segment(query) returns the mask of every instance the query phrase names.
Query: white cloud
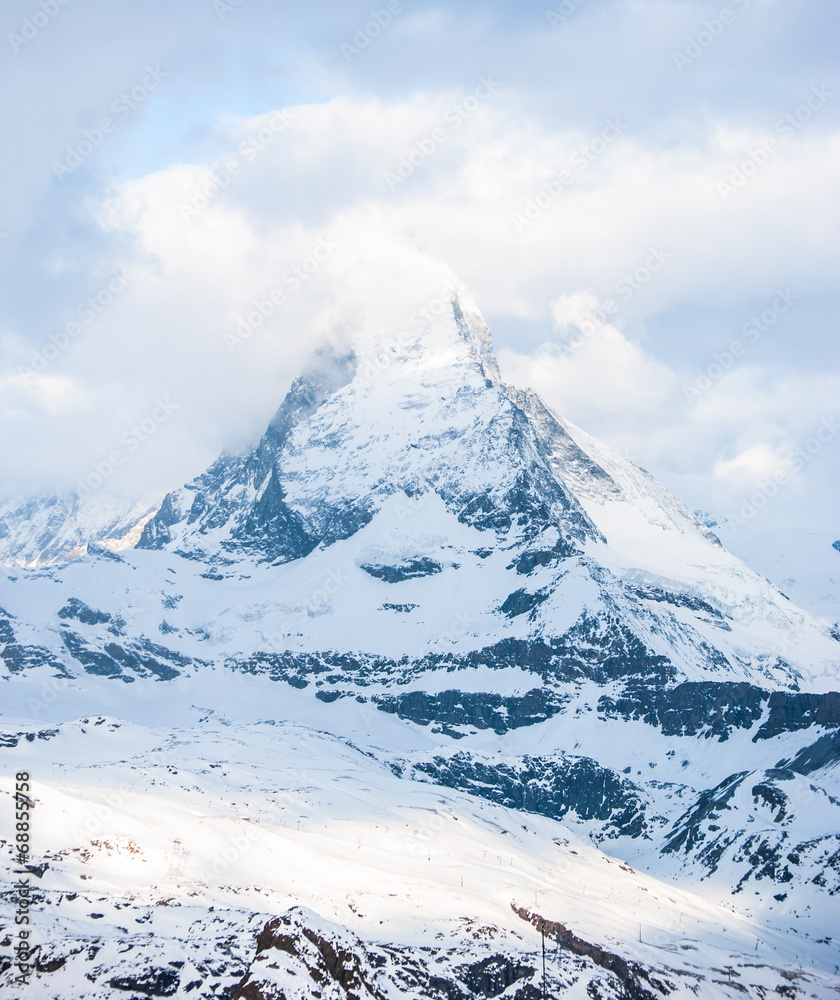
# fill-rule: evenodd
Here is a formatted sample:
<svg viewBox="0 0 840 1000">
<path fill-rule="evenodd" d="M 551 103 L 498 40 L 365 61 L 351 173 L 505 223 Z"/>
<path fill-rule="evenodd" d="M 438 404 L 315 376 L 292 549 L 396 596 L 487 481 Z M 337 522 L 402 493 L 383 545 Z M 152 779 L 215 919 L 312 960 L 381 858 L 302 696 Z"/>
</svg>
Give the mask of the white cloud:
<svg viewBox="0 0 840 1000">
<path fill-rule="evenodd" d="M 670 123 L 667 141 L 629 125 L 595 157 L 585 158 L 609 116 L 594 117 L 590 126 L 553 125 L 528 114 L 514 88 L 501 89 L 454 126 L 446 126 L 447 112 L 477 85 L 469 79 L 460 91 L 447 87 L 412 100 L 346 96 L 280 109 L 292 118 L 254 157 L 241 144 L 270 126 L 273 113 L 226 121 L 214 130 L 215 164 L 236 160 L 241 170 L 215 192 L 209 162 L 181 162 L 108 188 L 95 209 L 103 235 L 119 248 L 119 263 L 132 277 L 130 288 L 50 368 L 49 377 L 75 387 L 87 401 L 58 425 L 50 426 L 6 411 L 2 426 L 9 475 L 32 460 L 68 479 L 107 451 L 110 442 L 162 392 L 171 392 L 181 409 L 124 474 L 126 490 L 151 481 L 158 488 L 176 485 L 211 461 L 225 441 L 240 443 L 259 433 L 312 345 L 353 324 L 399 325 L 453 271 L 471 288 L 480 307 L 502 321 L 528 321 L 537 336 L 520 344 L 509 334 L 499 355 L 509 381 L 534 385 L 557 410 L 631 454 L 699 503 L 730 503 L 739 482 L 760 471 L 759 456 L 771 454 L 825 413 L 826 379 L 799 372 L 794 348 L 775 359 L 757 352 L 689 406 L 679 390 L 694 374 L 683 356 L 709 356 L 731 338 L 720 330 L 682 323 L 704 309 L 726 308 L 792 284 L 799 295 L 830 295 L 835 289 L 836 235 L 820 221 L 836 209 L 840 140 L 821 124 L 780 148 L 735 196 L 723 200 L 716 186 L 773 128 L 736 128 L 711 116 L 688 124 Z M 223 335 L 279 287 L 285 300 L 232 354 Z M 565 169 L 573 179 L 521 233 L 511 218 Z M 311 253 L 321 239 L 338 247 L 296 290 L 283 277 Z M 647 339 L 647 322 L 665 313 L 674 318 L 667 361 Z M 392 192 L 385 178 L 406 156 L 425 145 L 430 151 Z M 10 366 L 26 364 L 23 331 L 4 345 Z M 183 217 L 203 187 L 214 192 L 200 212 Z M 788 336 L 796 342 L 796 315 L 790 314 Z M 446 138 L 427 144 L 437 128 Z"/>
<path fill-rule="evenodd" d="M 793 442 L 788 442 L 783 446 L 775 448 L 762 440 L 742 450 L 731 459 L 720 457 L 716 460 L 712 472 L 714 477 L 721 480 L 734 482 L 742 491 L 753 487 L 756 482 L 771 479 L 775 474 L 785 472 L 791 475 L 792 471 L 790 456 L 794 446 Z"/>
</svg>

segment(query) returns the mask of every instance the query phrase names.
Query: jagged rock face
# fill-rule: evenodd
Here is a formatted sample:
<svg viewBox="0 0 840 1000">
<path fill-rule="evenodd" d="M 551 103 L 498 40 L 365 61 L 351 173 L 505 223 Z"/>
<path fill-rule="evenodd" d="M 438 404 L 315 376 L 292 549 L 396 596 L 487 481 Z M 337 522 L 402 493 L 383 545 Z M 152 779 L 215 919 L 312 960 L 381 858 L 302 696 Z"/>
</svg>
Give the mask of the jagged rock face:
<svg viewBox="0 0 840 1000">
<path fill-rule="evenodd" d="M 613 975 L 622 984 L 624 996 L 631 1000 L 656 1000 L 657 994 L 666 996 L 676 989 L 676 983 L 653 979 L 649 972 L 640 966 L 631 964 L 618 955 L 579 938 L 560 922 L 546 919 L 537 913 L 533 913 L 526 908 L 512 904 L 513 911 L 521 918 L 539 929 L 541 933 L 551 940 L 558 942 L 575 954 L 584 956 Z"/>
<path fill-rule="evenodd" d="M 500 383 L 485 324 L 478 313 L 465 314 L 456 301 L 450 319 L 394 357 L 371 379 L 365 375 L 364 360 L 352 353 L 339 357 L 324 350 L 314 357 L 310 370 L 296 380 L 260 442 L 248 456 L 222 459 L 177 494 L 170 494 L 145 530 L 139 547 L 173 546 L 192 557 L 207 557 L 212 542 L 232 557 L 244 552 L 275 563 L 300 558 L 317 547 L 351 536 L 369 522 L 385 498 L 403 490 L 408 496 L 432 488 L 463 524 L 532 538 L 548 527 L 560 528 L 559 556 L 579 552 L 576 543 L 599 534 L 556 472 L 556 460 L 512 394 Z M 567 436 L 564 447 L 581 465 L 588 461 Z"/>
<path fill-rule="evenodd" d="M 267 923 L 257 939 L 257 962 L 264 962 L 239 985 L 234 995 L 234 1000 L 302 1000 L 316 992 L 327 1000 L 342 1000 L 351 996 L 357 1000 L 386 1000 L 375 982 L 374 963 L 366 952 L 361 941 L 345 934 L 325 933 L 307 925 L 297 913 Z"/>
<path fill-rule="evenodd" d="M 355 694 L 352 687 L 449 668 L 517 669 L 529 674 L 522 712 L 507 699 L 504 712 L 511 718 L 546 718 L 563 699 L 562 688 L 589 680 L 623 685 L 619 696 L 605 693 L 604 710 L 698 731 L 679 702 L 684 683 L 729 685 L 715 721 L 716 733 L 755 717 L 767 688 L 796 689 L 813 678 L 823 690 L 837 667 L 839 644 L 826 628 L 789 605 L 779 593 L 722 549 L 713 534 L 652 478 L 549 411 L 535 394 L 502 384 L 485 322 L 472 304 L 455 298 L 449 313 L 395 345 L 363 337 L 344 351 L 322 350 L 294 384 L 257 445 L 245 455 L 223 456 L 195 481 L 167 496 L 143 530 L 139 548 L 177 553 L 201 564 L 205 580 L 249 579 L 257 567 L 276 567 L 273 605 L 264 600 L 257 631 L 246 594 L 220 610 L 211 628 L 176 609 L 154 627 L 167 638 L 164 648 L 152 635 L 108 638 L 88 620 L 68 618 L 60 650 L 84 670 L 126 680 L 139 675 L 177 676 L 191 635 L 206 635 L 227 665 L 321 688 L 322 699 Z M 425 699 L 381 696 L 382 709 L 452 727 L 452 714 L 435 691 Z M 495 684 L 472 694 L 487 707 L 460 713 L 500 732 L 504 720 L 492 711 Z M 540 688 L 547 711 L 534 714 L 528 707 Z M 17 652 L 6 659 L 16 665 L 34 660 Z M 448 621 L 440 610 L 456 600 Z"/>
<path fill-rule="evenodd" d="M 496 940 L 482 946 L 472 941 L 472 954 L 453 940 L 448 948 L 398 946 L 369 943 L 303 908 L 295 908 L 266 924 L 257 939 L 255 960 L 233 995 L 233 1000 L 307 1000 L 312 996 L 327 1000 L 386 1000 L 394 996 L 422 997 L 432 1000 L 486 1000 L 501 996 L 515 1000 L 539 1000 L 543 984 L 534 953 L 522 953 L 520 942 L 506 942 L 502 952 Z M 592 946 L 588 946 L 588 962 L 572 971 L 558 974 L 556 967 L 545 984 L 556 990 L 576 985 L 593 997 L 592 989 L 605 989 L 604 996 L 614 996 L 615 985 L 635 982 L 625 962 Z M 598 965 L 612 975 L 601 977 Z M 647 974 L 645 970 L 635 967 L 634 974 Z M 487 928 L 494 938 L 499 931 Z M 631 994 L 642 1000 L 643 994 Z"/>
<path fill-rule="evenodd" d="M 347 564 L 409 597 L 407 584 L 437 577 L 441 587 L 486 594 L 476 632 L 554 646 L 554 677 L 636 677 L 646 685 L 655 671 L 668 683 L 706 679 L 735 670 L 739 680 L 797 688 L 804 676 L 834 670 L 840 649 L 827 630 L 791 607 L 777 591 L 723 550 L 714 535 L 651 477 L 551 413 L 534 393 L 502 384 L 485 322 L 472 304 L 453 299 L 451 312 L 397 345 L 361 339 L 343 353 L 324 349 L 295 383 L 259 443 L 246 455 L 225 456 L 190 484 L 168 496 L 144 529 L 139 548 L 170 550 L 208 565 L 210 572 L 231 579 L 255 564 L 329 563 L 319 555 L 329 549 Z M 301 630 L 308 653 L 325 653 L 323 620 Z M 379 612 L 412 603 L 423 617 L 424 602 L 402 600 L 380 601 Z M 381 615 L 368 619 L 368 634 L 383 634 Z M 425 629 L 427 648 L 436 641 L 435 629 Z M 338 543 L 351 540 L 356 544 L 351 556 Z M 353 647 L 372 656 L 375 648 Z M 507 552 L 503 573 L 497 562 Z"/>
<path fill-rule="evenodd" d="M 474 307 L 455 300 L 448 315 L 396 346 L 359 342 L 341 351 L 323 352 L 295 383 L 260 441 L 248 454 L 222 457 L 192 483 L 168 495 L 146 526 L 137 552 L 89 546 L 89 556 L 58 569 L 1 573 L 0 678 L 17 700 L 15 725 L 0 735 L 3 752 L 65 752 L 55 691 L 67 692 L 88 734 L 88 700 L 128 713 L 161 712 L 199 731 L 227 707 L 257 712 L 259 725 L 301 724 L 285 755 L 313 735 L 342 731 L 319 760 L 354 749 L 353 763 L 333 781 L 341 789 L 361 773 L 366 812 L 419 788 L 453 811 L 504 811 L 500 838 L 524 831 L 523 857 L 542 842 L 559 849 L 564 828 L 668 878 L 757 901 L 772 915 L 796 898 L 826 936 L 821 907 L 838 888 L 838 750 L 837 638 L 723 549 L 713 534 L 647 474 L 550 412 L 533 393 L 502 384 L 485 324 Z M 533 949 L 458 941 L 421 948 L 350 930 L 288 907 L 260 936 L 259 953 L 237 994 L 248 998 L 424 996 L 457 1000 L 496 995 L 537 1000 Z M 564 966 L 553 987 L 606 997 L 642 996 L 656 985 L 618 954 L 555 919 L 541 923 L 589 971 Z M 90 969 L 101 990 L 152 995 L 191 991 L 197 980 L 144 944 L 148 962 L 85 958 L 68 946 L 43 955 L 44 969 Z M 221 763 L 200 762 L 176 794 L 196 797 L 197 836 L 242 819 L 240 799 L 205 817 L 202 806 Z M 280 761 L 248 790 L 271 812 Z M 234 964 L 203 972 L 201 995 L 218 995 Z M 238 774 L 270 754 L 274 741 L 260 734 Z M 295 792 L 316 812 L 324 790 L 301 778 Z M 241 735 L 238 727 L 219 717 L 226 754 Z M 208 858 L 191 883 L 207 890 Z M 180 730 L 171 739 L 183 752 L 191 739 Z M 323 884 L 306 898 L 326 899 Z"/>
<path fill-rule="evenodd" d="M 644 797 L 632 782 L 588 758 L 567 759 L 561 756 L 547 758 L 521 757 L 514 766 L 487 758 L 477 759 L 465 753 L 457 753 L 447 757 L 435 756 L 431 761 L 415 763 L 417 769 L 449 787 L 461 789 L 516 809 L 559 819 L 572 812 L 581 820 L 597 820 L 604 837 L 628 836 L 635 838 L 647 832 Z"/>
</svg>

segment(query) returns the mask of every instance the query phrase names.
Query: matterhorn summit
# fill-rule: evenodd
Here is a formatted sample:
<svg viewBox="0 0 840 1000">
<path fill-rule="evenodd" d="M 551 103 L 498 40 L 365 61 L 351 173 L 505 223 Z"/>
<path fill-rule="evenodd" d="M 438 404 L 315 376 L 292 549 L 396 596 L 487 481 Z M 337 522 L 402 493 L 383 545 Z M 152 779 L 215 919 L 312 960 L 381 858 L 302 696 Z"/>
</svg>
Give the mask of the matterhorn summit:
<svg viewBox="0 0 840 1000">
<path fill-rule="evenodd" d="M 309 653 L 322 649 L 334 618 L 345 643 L 358 634 L 359 652 L 401 654 L 400 637 L 424 637 L 428 649 L 436 645 L 442 592 L 461 594 L 459 611 L 472 616 L 476 626 L 459 646 L 480 649 L 488 636 L 550 643 L 593 630 L 606 649 L 630 641 L 667 679 L 772 680 L 795 690 L 803 677 L 824 685 L 834 679 L 838 647 L 826 627 L 794 607 L 766 581 L 725 551 L 712 533 L 654 479 L 549 410 L 535 393 L 503 384 L 486 322 L 468 297 L 455 294 L 434 315 L 415 313 L 409 331 L 392 339 L 372 335 L 343 350 L 321 350 L 294 384 L 257 445 L 245 455 L 222 456 L 208 471 L 167 498 L 145 528 L 137 547 L 167 550 L 208 564 L 222 578 L 236 578 L 246 566 L 277 567 L 276 582 L 302 574 L 301 560 L 353 582 L 328 602 L 318 620 L 301 621 Z M 388 606 L 395 584 L 415 608 L 396 617 Z"/>
<path fill-rule="evenodd" d="M 0 738 L 12 770 L 32 771 L 40 828 L 56 830 L 40 868 L 43 996 L 75 998 L 74 984 L 87 977 L 90 996 L 299 997 L 600 997 L 721 996 L 734 976 L 742 994 L 829 997 L 837 984 L 832 896 L 839 890 L 840 637 L 725 549 L 712 532 L 654 478 L 549 409 L 533 391 L 504 384 L 485 319 L 462 289 L 413 314 L 404 329 L 362 324 L 315 352 L 253 447 L 221 458 L 149 512 L 123 517 L 119 531 L 137 547 L 95 545 L 64 565 L 3 569 L 0 632 L 5 723 Z M 12 538 L 22 519 L 8 521 L 7 551 L 30 551 Z M 53 552 L 45 532 L 32 550 Z"/>
</svg>

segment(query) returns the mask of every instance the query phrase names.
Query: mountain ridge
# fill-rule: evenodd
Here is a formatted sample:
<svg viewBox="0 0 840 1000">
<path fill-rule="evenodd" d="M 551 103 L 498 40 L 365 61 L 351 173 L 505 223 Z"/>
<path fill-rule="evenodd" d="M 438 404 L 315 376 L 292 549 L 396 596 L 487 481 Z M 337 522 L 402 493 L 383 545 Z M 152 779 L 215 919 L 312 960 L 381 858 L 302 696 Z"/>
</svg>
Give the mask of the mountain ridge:
<svg viewBox="0 0 840 1000">
<path fill-rule="evenodd" d="M 341 977 L 326 980 L 339 953 L 381 995 L 535 998 L 540 985 L 532 913 L 578 949 L 557 958 L 551 986 L 584 996 L 623 997 L 629 981 L 666 996 L 717 996 L 722 964 L 736 956 L 746 992 L 757 999 L 790 983 L 800 946 L 809 962 L 796 987 L 823 998 L 835 987 L 832 898 L 840 888 L 838 639 L 720 545 L 717 537 L 652 477 L 547 408 L 533 392 L 504 386 L 493 360 L 490 332 L 474 305 L 461 298 L 422 329 L 388 347 L 387 335 L 321 353 L 296 381 L 254 448 L 227 456 L 161 502 L 136 548 L 115 552 L 95 547 L 79 560 L 37 569 L 0 569 L 0 677 L 6 705 L 0 744 L 11 759 L 42 768 L 38 795 L 47 816 L 73 813 L 77 833 L 50 857 L 43 879 L 58 930 L 42 971 L 54 997 L 79 997 L 60 969 L 86 970 L 94 998 L 113 988 L 167 996 L 193 982 L 208 999 L 222 986 L 254 999 L 299 996 L 307 975 L 345 1000 Z M 134 956 L 79 957 L 60 905 L 70 887 L 93 910 L 83 927 L 97 949 L 105 947 L 93 921 L 107 918 L 111 941 L 131 938 Z M 162 927 L 147 905 L 177 899 L 166 939 L 134 941 L 121 908 Z M 171 956 L 190 943 L 190 920 L 212 941 L 183 978 Z M 101 776 L 119 788 L 104 837 L 95 810 Z M 59 771 L 68 760 L 88 815 L 62 792 Z M 635 939 L 637 912 L 650 926 L 669 928 L 654 944 Z M 101 901 L 79 880 L 90 862 L 104 889 Z M 763 942 L 761 973 L 749 963 Z M 690 912 L 694 937 L 679 928 Z"/>
</svg>

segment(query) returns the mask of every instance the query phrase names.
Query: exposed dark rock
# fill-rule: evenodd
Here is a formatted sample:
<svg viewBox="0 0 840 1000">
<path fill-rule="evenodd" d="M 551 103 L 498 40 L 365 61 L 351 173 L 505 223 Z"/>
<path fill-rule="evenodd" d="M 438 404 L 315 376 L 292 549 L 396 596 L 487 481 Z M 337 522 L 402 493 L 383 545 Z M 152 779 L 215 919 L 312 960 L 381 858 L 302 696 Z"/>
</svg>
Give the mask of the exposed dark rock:
<svg viewBox="0 0 840 1000">
<path fill-rule="evenodd" d="M 497 954 L 466 966 L 458 970 L 459 977 L 475 997 L 494 998 L 519 981 L 532 977 L 537 971 L 532 967 L 503 955 Z"/>
<path fill-rule="evenodd" d="M 15 643 L 15 635 L 12 623 L 12 617 L 2 608 L 0 608 L 0 644 Z"/>
<path fill-rule="evenodd" d="M 722 843 L 722 837 L 713 837 L 710 844 L 703 846 L 709 835 L 710 826 L 719 818 L 722 811 L 730 809 L 729 802 L 749 772 L 744 771 L 731 775 L 712 789 L 708 789 L 700 793 L 694 805 L 675 822 L 672 833 L 666 840 L 660 852 L 664 854 L 683 851 L 687 854 L 696 853 L 712 871 L 716 870 L 717 864 L 723 851 L 729 843 Z"/>
<path fill-rule="evenodd" d="M 815 742 L 802 750 L 791 761 L 781 761 L 776 765 L 780 768 L 785 768 L 803 775 L 807 775 L 840 761 L 840 733 L 827 733 Z"/>
<path fill-rule="evenodd" d="M 644 679 L 651 683 L 665 684 L 676 679 L 676 670 L 667 657 L 652 653 L 635 634 L 612 615 L 594 616 L 585 614 L 563 636 L 551 642 L 552 653 L 559 659 L 565 673 L 574 668 L 581 676 L 603 683 L 618 679 L 633 678 Z"/>
<path fill-rule="evenodd" d="M 493 952 L 470 961 L 471 955 L 459 956 L 443 950 L 433 959 L 432 949 L 365 943 L 344 928 L 324 929 L 322 923 L 300 908 L 294 907 L 284 915 L 269 921 L 258 935 L 255 960 L 233 993 L 234 1000 L 285 1000 L 288 994 L 271 974 L 266 975 L 263 970 L 285 968 L 295 996 L 340 996 L 350 1000 L 381 1000 L 404 993 L 436 1000 L 489 1000 L 503 994 L 511 1000 L 539 1000 L 540 995 L 532 983 L 536 970 L 517 956 Z"/>
<path fill-rule="evenodd" d="M 87 544 L 87 553 L 88 555 L 106 559 L 110 561 L 120 563 L 124 561 L 118 553 L 113 551 L 105 545 L 98 541 L 91 540 Z"/>
<path fill-rule="evenodd" d="M 178 990 L 180 979 L 178 972 L 173 969 L 152 969 L 142 975 L 113 978 L 108 982 L 111 988 L 119 991 L 134 992 L 153 997 L 168 997 L 174 995 Z"/>
<path fill-rule="evenodd" d="M 479 729 L 491 729 L 500 734 L 512 729 L 541 722 L 561 711 L 566 699 L 543 688 L 535 688 L 523 695 L 505 697 L 491 692 L 475 693 L 451 690 L 432 695 L 420 690 L 403 694 L 377 696 L 374 700 L 380 710 L 397 715 L 421 725 L 437 723 L 447 726 L 473 726 Z"/>
<path fill-rule="evenodd" d="M 148 654 L 144 651 L 122 646 L 116 643 L 108 643 L 105 647 L 105 653 L 111 657 L 116 663 L 141 675 L 150 672 L 162 680 L 170 680 L 180 675 L 180 671 Z M 150 643 L 143 645 L 155 646 Z"/>
<path fill-rule="evenodd" d="M 5 646 L 0 652 L 0 656 L 8 670 L 12 673 L 19 673 L 26 670 L 42 666 L 47 666 L 51 668 L 56 676 L 65 677 L 71 676 L 61 661 L 57 659 L 51 651 L 43 647 L 10 643 Z"/>
<path fill-rule="evenodd" d="M 519 589 L 507 597 L 500 607 L 501 612 L 510 618 L 529 612 L 538 606 L 548 598 L 549 594 L 540 592 L 530 593 L 523 589 Z"/>
<path fill-rule="evenodd" d="M 58 735 L 59 730 L 55 729 L 51 730 L 43 730 L 36 732 L 31 732 L 12 734 L 0 734 L 0 748 L 10 748 L 18 745 L 20 739 L 24 739 L 29 742 L 33 742 L 37 739 L 42 740 L 48 740 Z"/>
<path fill-rule="evenodd" d="M 626 718 L 639 719 L 662 730 L 665 735 L 696 735 L 702 732 L 707 736 L 727 737 L 734 728 L 749 728 L 762 716 L 769 693 L 749 683 L 709 682 L 684 682 L 669 689 L 629 684 L 621 697 L 602 696 L 598 704 L 598 711 L 608 718 Z"/>
<path fill-rule="evenodd" d="M 514 764 L 483 760 L 463 751 L 447 757 L 437 756 L 430 761 L 415 764 L 416 768 L 447 787 L 456 788 L 511 808 L 559 819 L 572 811 L 582 820 L 595 819 L 603 822 L 607 835 L 616 836 L 620 834 L 636 837 L 644 834 L 647 828 L 644 803 L 637 787 L 630 781 L 589 758 L 568 758 L 558 755 L 543 757 L 524 756 Z"/>
<path fill-rule="evenodd" d="M 668 591 L 649 585 L 628 587 L 631 593 L 646 600 L 657 602 L 662 602 L 706 614 L 716 620 L 716 624 L 722 624 L 724 620 L 723 614 L 706 601 L 690 595 L 673 591 Z"/>
<path fill-rule="evenodd" d="M 117 677 L 123 674 L 121 666 L 110 656 L 106 653 L 93 648 L 76 633 L 64 627 L 61 631 L 61 637 L 64 644 L 73 657 L 82 665 L 87 672 L 96 675 Z"/>
<path fill-rule="evenodd" d="M 297 688 L 305 688 L 311 681 L 337 670 L 336 680 L 346 680 L 364 686 L 375 673 L 380 661 L 374 657 L 357 657 L 353 655 L 329 652 L 319 653 L 298 653 L 287 651 L 275 653 L 259 652 L 243 660 L 231 659 L 227 661 L 227 667 L 253 674 L 267 674 L 272 680 L 283 681 Z M 390 661 L 382 661 L 387 665 Z"/>
<path fill-rule="evenodd" d="M 296 379 L 256 448 L 249 455 L 238 456 L 224 455 L 207 470 L 180 491 L 167 495 L 156 515 L 148 521 L 137 548 L 163 548 L 173 540 L 173 527 L 183 522 L 197 526 L 200 535 L 230 523 L 230 538 L 223 543 L 223 548 L 251 553 L 266 561 L 284 562 L 305 556 L 320 543 L 347 537 L 368 521 L 373 512 L 366 502 L 323 512 L 318 525 L 309 525 L 286 502 L 279 465 L 282 450 L 294 428 L 317 410 L 327 397 L 352 379 L 356 363 L 353 354 L 339 356 L 328 350 L 316 352 L 308 371 Z M 242 495 L 251 489 L 256 490 L 256 499 L 244 504 Z M 182 553 L 187 557 L 204 554 L 188 548 Z"/>
<path fill-rule="evenodd" d="M 549 920 L 511 902 L 511 907 L 516 915 L 531 924 L 547 938 L 557 942 L 574 954 L 587 958 L 619 979 L 624 989 L 627 1000 L 659 1000 L 658 996 L 642 985 L 641 980 L 651 981 L 649 973 L 637 963 L 630 963 L 619 956 L 597 945 L 592 944 L 576 936 L 564 924 Z M 658 985 L 658 993 L 667 995 L 671 990 Z"/>
<path fill-rule="evenodd" d="M 406 580 L 440 573 L 444 567 L 438 562 L 428 557 L 417 557 L 395 565 L 367 564 L 360 564 L 360 568 L 370 575 L 387 583 L 397 583 Z"/>
<path fill-rule="evenodd" d="M 601 707 L 625 717 L 637 717 L 643 712 L 643 693 L 673 679 L 676 670 L 666 657 L 651 653 L 633 633 L 607 615 L 599 619 L 584 617 L 561 638 L 505 639 L 480 649 L 457 653 L 429 653 L 414 661 L 405 655 L 396 660 L 376 654 L 335 652 L 301 653 L 290 651 L 256 653 L 244 659 L 229 659 L 227 666 L 250 673 L 262 673 L 300 688 L 320 678 L 330 684 L 365 686 L 375 683 L 409 684 L 427 672 L 444 670 L 453 673 L 453 689 L 433 696 L 423 691 L 379 696 L 375 699 L 380 708 L 424 725 L 434 723 L 446 726 L 472 725 L 500 732 L 545 720 L 559 712 L 572 693 L 561 689 L 564 683 L 590 679 L 602 684 L 617 680 L 635 685 L 627 701 L 603 700 Z M 544 683 L 521 696 L 504 697 L 491 692 L 467 693 L 458 691 L 457 671 L 475 668 L 503 669 L 514 668 L 531 672 Z M 709 710 L 708 700 L 698 708 L 692 704 L 690 687 L 675 696 L 679 706 L 681 698 L 698 719 Z"/>
<path fill-rule="evenodd" d="M 156 514 L 145 525 L 137 548 L 162 549 L 171 539 L 170 528 L 180 521 L 182 516 L 173 494 L 167 494 Z"/>
<path fill-rule="evenodd" d="M 739 890 L 751 877 L 757 881 L 768 879 L 776 883 L 785 884 L 792 881 L 793 875 L 786 861 L 788 834 L 783 832 L 775 837 L 769 837 L 763 834 L 755 834 L 747 837 L 734 855 L 735 862 L 747 862 L 751 867 L 741 878 L 738 885 Z"/>
<path fill-rule="evenodd" d="M 369 968 L 371 963 L 367 961 L 364 946 L 357 938 L 350 948 L 347 942 L 328 939 L 302 922 L 298 911 L 293 910 L 288 914 L 271 920 L 264 926 L 257 939 L 257 960 L 274 950 L 282 952 L 299 961 L 307 971 L 313 983 L 312 990 L 316 991 L 320 985 L 331 981 L 337 983 L 349 1000 L 368 998 L 372 1000 L 386 1000 L 385 996 L 370 980 Z M 265 990 L 259 980 L 259 966 L 255 966 L 247 973 L 234 992 L 234 1000 L 263 1000 L 268 997 L 283 995 Z"/>
<path fill-rule="evenodd" d="M 144 677 L 155 676 L 161 680 L 170 680 L 180 674 L 178 667 L 183 668 L 191 664 L 206 666 L 204 661 L 193 660 L 177 652 L 143 638 L 124 645 L 108 641 L 102 649 L 95 648 L 76 633 L 67 628 L 63 628 L 61 634 L 64 644 L 76 660 L 90 673 L 102 676 L 119 677 L 124 680 L 134 679 L 125 675 L 125 669 Z"/>
<path fill-rule="evenodd" d="M 244 547 L 252 551 L 262 548 L 272 561 L 285 562 L 305 556 L 317 546 L 318 539 L 310 535 L 301 516 L 286 503 L 285 492 L 278 476 L 276 468 L 272 468 L 260 494 L 244 517 L 231 533 L 231 537 L 242 543 Z"/>
<path fill-rule="evenodd" d="M 755 801 L 760 801 L 776 811 L 774 822 L 779 823 L 784 819 L 787 813 L 788 796 L 772 782 L 764 781 L 753 786 L 751 793 Z"/>
<path fill-rule="evenodd" d="M 518 555 L 508 568 L 514 568 L 519 575 L 528 575 L 540 566 L 556 566 L 564 559 L 568 557 L 570 547 L 561 540 L 549 548 L 530 548 Z"/>
<path fill-rule="evenodd" d="M 817 725 L 828 727 L 840 726 L 840 692 L 830 692 L 823 694 L 796 693 L 781 691 L 776 691 L 769 695 L 769 716 L 753 738 L 754 741 L 771 738 L 784 732 L 794 731 Z"/>
<path fill-rule="evenodd" d="M 35 962 L 35 969 L 40 973 L 53 973 L 64 967 L 67 960 L 65 956 L 48 957 L 44 954 L 40 954 Z"/>
</svg>

